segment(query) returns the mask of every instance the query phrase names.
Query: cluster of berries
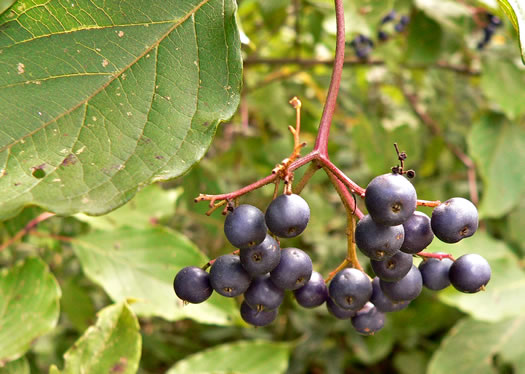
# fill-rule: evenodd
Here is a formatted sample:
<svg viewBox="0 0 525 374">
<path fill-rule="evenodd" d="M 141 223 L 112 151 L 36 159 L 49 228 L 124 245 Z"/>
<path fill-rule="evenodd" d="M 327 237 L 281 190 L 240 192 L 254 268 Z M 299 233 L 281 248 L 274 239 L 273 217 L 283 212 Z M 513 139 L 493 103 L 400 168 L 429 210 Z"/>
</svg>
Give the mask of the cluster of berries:
<svg viewBox="0 0 525 374">
<path fill-rule="evenodd" d="M 374 41 L 368 37 L 362 34 L 358 34 L 357 36 L 348 43 L 353 49 L 356 56 L 360 59 L 365 59 L 369 56 L 372 51 L 374 47 Z M 397 21 L 394 25 L 393 30 L 399 33 L 403 32 L 406 28 L 409 22 L 409 17 L 406 15 L 402 15 Z M 381 26 L 396 21 L 397 17 L 397 13 L 393 10 L 381 19 Z M 378 40 L 382 42 L 389 40 L 391 36 L 387 31 L 380 29 L 377 35 Z"/>
<path fill-rule="evenodd" d="M 346 268 L 338 272 L 327 286 L 322 276 L 313 270 L 311 258 L 299 248 L 281 248 L 275 237 L 292 238 L 304 232 L 310 217 L 310 210 L 306 200 L 295 194 L 284 194 L 272 201 L 265 213 L 253 206 L 244 204 L 233 209 L 226 218 L 224 228 L 225 235 L 232 245 L 239 248 L 238 255 L 232 254 L 222 255 L 212 262 L 209 275 L 203 268 L 185 267 L 175 277 L 174 288 L 178 297 L 186 302 L 195 303 L 204 302 L 214 291 L 226 297 L 245 296 L 240 308 L 241 318 L 255 326 L 265 326 L 275 319 L 286 290 L 293 291 L 296 300 L 302 307 L 313 308 L 326 303 L 328 311 L 337 318 L 350 319 L 356 331 L 367 336 L 381 329 L 385 321 L 385 313 L 403 309 L 420 294 L 423 286 L 433 290 L 440 290 L 451 284 L 460 291 L 470 293 L 479 291 L 488 283 L 491 273 L 489 264 L 479 254 L 464 255 L 456 260 L 431 258 L 426 259 L 417 267 L 413 265 L 413 256 L 428 246 L 435 235 L 444 242 L 453 243 L 474 234 L 478 225 L 477 210 L 471 202 L 462 198 L 452 198 L 435 208 L 431 218 L 415 210 L 417 205 L 416 191 L 410 182 L 399 173 L 393 172 L 373 179 L 366 188 L 365 203 L 369 213 L 358 222 L 355 231 L 355 241 L 362 253 L 369 257 L 376 277 L 372 279 L 364 272 L 355 268 Z"/>
<path fill-rule="evenodd" d="M 502 20 L 498 17 L 492 14 L 487 13 L 487 23 L 483 30 L 483 38 L 479 41 L 477 45 L 477 50 L 483 50 L 490 41 L 496 30 L 498 28 L 502 26 Z"/>
</svg>

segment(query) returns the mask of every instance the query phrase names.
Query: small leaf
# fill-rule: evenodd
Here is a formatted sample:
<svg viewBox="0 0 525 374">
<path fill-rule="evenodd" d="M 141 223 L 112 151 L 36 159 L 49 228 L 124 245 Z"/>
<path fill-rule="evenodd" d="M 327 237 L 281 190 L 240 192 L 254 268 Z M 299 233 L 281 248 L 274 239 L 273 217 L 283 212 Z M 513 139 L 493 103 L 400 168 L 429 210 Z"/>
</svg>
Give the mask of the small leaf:
<svg viewBox="0 0 525 374">
<path fill-rule="evenodd" d="M 444 302 L 450 305 L 455 306 L 478 320 L 497 321 L 520 314 L 525 310 L 525 272 L 518 266 L 518 260 L 507 245 L 503 242 L 492 238 L 484 232 L 477 232 L 475 235 L 452 245 L 441 242 L 436 238 L 426 250 L 430 252 L 441 252 L 450 253 L 456 258 L 468 253 L 476 253 L 481 255 L 490 263 L 492 275 L 485 291 L 481 291 L 475 294 L 467 294 L 458 291 L 451 286 L 445 290 L 439 293 L 439 298 Z"/>
<path fill-rule="evenodd" d="M 238 311 L 233 300 L 215 295 L 205 303 L 185 306 L 176 296 L 173 289 L 173 280 L 177 272 L 184 266 L 203 266 L 208 260 L 184 235 L 159 227 L 140 230 L 126 227 L 107 232 L 94 232 L 73 241 L 73 248 L 80 261 L 86 275 L 105 290 L 114 301 L 134 300 L 130 307 L 140 316 L 157 316 L 170 320 L 176 320 L 184 318 L 191 318 L 200 322 L 216 324 L 231 324 L 234 318 L 238 318 Z"/>
<path fill-rule="evenodd" d="M 90 216 L 83 214 L 79 214 L 75 215 L 76 218 L 88 223 L 94 228 L 105 230 L 112 230 L 119 227 L 126 226 L 134 227 L 139 229 L 150 227 L 160 219 L 174 213 L 175 203 L 181 192 L 177 190 L 163 190 L 160 186 L 155 184 L 147 187 L 142 190 L 129 202 L 123 206 L 103 216 Z"/>
<path fill-rule="evenodd" d="M 441 44 L 443 36 L 443 32 L 439 24 L 432 19 L 426 16 L 424 12 L 419 11 L 411 18 L 409 29 L 407 53 L 407 59 L 410 63 L 417 64 L 433 64 L 438 58 L 441 51 Z"/>
<path fill-rule="evenodd" d="M 498 323 L 489 323 L 466 318 L 459 322 L 449 333 L 433 356 L 428 367 L 427 374 L 469 374 L 473 373 L 480 374 L 493 374 L 497 372 L 494 362 L 495 356 L 499 355 L 504 362 L 512 365 L 510 372 L 517 374 L 525 374 L 525 347 L 522 340 L 525 335 L 525 314 L 516 318 L 504 320 Z"/>
<path fill-rule="evenodd" d="M 25 356 L 13 361 L 7 363 L 4 367 L 0 367 L 0 374 L 30 374 L 30 367 L 28 362 Z"/>
<path fill-rule="evenodd" d="M 495 218 L 500 217 L 509 212 L 518 203 L 525 192 L 525 174 L 523 170 L 523 165 L 519 160 L 525 160 L 525 129 L 521 126 L 512 123 L 500 115 L 491 114 L 482 117 L 472 128 L 468 140 L 470 153 L 475 160 L 484 183 L 484 188 L 479 210 L 481 216 Z"/>
<path fill-rule="evenodd" d="M 91 0 L 78 0 L 64 4 L 35 5 L 33 0 L 19 0 L 12 10 L 0 16 L 0 46 L 2 65 L 0 72 L 0 124 L 0 219 L 14 215 L 25 205 L 37 205 L 64 215 L 80 212 L 96 215 L 107 213 L 129 201 L 141 186 L 179 176 L 201 159 L 209 146 L 219 123 L 231 117 L 239 102 L 242 68 L 239 37 L 235 19 L 236 2 L 232 0 L 152 0 L 145 2 L 106 0 L 100 7 Z"/>
<path fill-rule="evenodd" d="M 50 374 L 107 373 L 114 373 L 131 374 L 137 371 L 141 354 L 141 337 L 137 318 L 125 303 L 119 303 L 105 308 L 99 312 L 96 325 L 89 328 L 85 332 L 64 355 L 65 365 L 63 370 L 59 370 L 55 365 L 50 368 Z"/>
<path fill-rule="evenodd" d="M 9 268 L 4 268 L 0 273 L 0 363 L 10 361 L 20 357 L 29 349 L 33 340 L 49 332 L 56 326 L 59 315 L 59 301 L 61 293 L 58 283 L 43 261 L 37 258 L 29 258 Z"/>
<path fill-rule="evenodd" d="M 516 0 L 498 0 L 499 5 L 507 16 L 511 21 L 518 34 L 520 45 L 521 54 L 523 63 L 525 63 L 525 6 L 522 1 Z"/>
<path fill-rule="evenodd" d="M 166 374 L 225 374 L 229 373 L 244 374 L 277 374 L 286 372 L 290 353 L 290 345 L 285 343 L 279 343 L 264 341 L 241 341 L 234 343 L 220 345 L 192 355 L 187 358 L 176 363 Z"/>
</svg>

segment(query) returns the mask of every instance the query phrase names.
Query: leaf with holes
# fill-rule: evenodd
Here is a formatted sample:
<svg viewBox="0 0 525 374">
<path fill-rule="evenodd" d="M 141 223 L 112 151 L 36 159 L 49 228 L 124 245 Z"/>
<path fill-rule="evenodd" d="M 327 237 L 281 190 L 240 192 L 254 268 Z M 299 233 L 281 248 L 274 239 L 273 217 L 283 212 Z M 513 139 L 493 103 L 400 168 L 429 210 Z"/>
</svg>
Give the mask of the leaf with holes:
<svg viewBox="0 0 525 374">
<path fill-rule="evenodd" d="M 525 64 L 525 5 L 522 1 L 514 0 L 497 0 L 500 6 L 511 21 L 518 34 L 520 45 L 521 54 L 522 60 Z"/>
<path fill-rule="evenodd" d="M 185 306 L 176 296 L 173 289 L 173 280 L 177 272 L 183 267 L 204 265 L 208 260 L 186 237 L 173 231 L 159 227 L 155 227 L 139 230 L 135 228 L 125 227 L 110 231 L 93 232 L 85 236 L 77 238 L 73 241 L 73 248 L 80 261 L 86 275 L 105 290 L 114 301 L 133 299 L 132 309 L 140 316 L 157 316 L 170 320 L 176 320 L 184 318 L 191 318 L 200 322 L 222 325 L 230 324 L 238 318 L 238 308 L 233 300 L 215 294 L 205 303 Z"/>
<path fill-rule="evenodd" d="M 155 0 L 124 2 L 117 0 L 106 0 L 103 8 L 88 0 L 63 3 L 40 0 L 21 0 L 0 18 L 0 219 L 14 215 L 25 205 L 34 204 L 64 215 L 79 212 L 103 214 L 125 203 L 145 184 L 176 177 L 185 172 L 204 155 L 220 122 L 232 116 L 239 101 L 242 68 L 239 37 L 234 15 L 236 4 L 234 0 Z"/>
<path fill-rule="evenodd" d="M 291 348 L 289 344 L 266 341 L 241 341 L 233 343 L 220 345 L 195 354 L 180 361 L 171 368 L 166 374 L 183 374 L 190 373 L 194 374 L 231 373 L 254 374 L 261 374 L 272 373 L 277 374 L 286 372 Z"/>
<path fill-rule="evenodd" d="M 20 357 L 29 349 L 31 344 L 36 338 L 49 332 L 56 326 L 59 315 L 59 301 L 61 292 L 58 283 L 43 261 L 37 258 L 30 258 L 9 268 L 4 268 L 0 273 L 0 363 L 10 361 Z"/>
<path fill-rule="evenodd" d="M 50 374 L 105 373 L 118 373 L 129 374 L 136 373 L 138 368 L 141 354 L 142 341 L 137 318 L 125 303 L 119 303 L 105 308 L 99 312 L 96 324 L 88 328 L 82 336 L 64 355 L 65 367 L 61 372 L 54 364 L 50 369 Z"/>
</svg>

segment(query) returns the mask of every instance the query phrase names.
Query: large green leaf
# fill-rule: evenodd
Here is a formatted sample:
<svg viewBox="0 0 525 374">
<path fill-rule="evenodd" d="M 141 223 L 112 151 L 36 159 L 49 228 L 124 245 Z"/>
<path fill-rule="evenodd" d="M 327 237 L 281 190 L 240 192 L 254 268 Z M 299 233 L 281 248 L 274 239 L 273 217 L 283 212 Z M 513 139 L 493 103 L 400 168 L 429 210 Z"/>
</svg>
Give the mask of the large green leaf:
<svg viewBox="0 0 525 374">
<path fill-rule="evenodd" d="M 43 261 L 37 258 L 29 258 L 9 268 L 4 268 L 0 273 L 0 363 L 9 361 L 20 357 L 28 350 L 35 339 L 51 330 L 56 326 L 59 315 L 59 309 L 60 289 L 56 280 Z"/>
<path fill-rule="evenodd" d="M 24 356 L 14 361 L 7 363 L 4 367 L 0 367 L 0 374 L 30 374 L 30 368 L 27 360 Z"/>
<path fill-rule="evenodd" d="M 486 97 L 500 107 L 502 112 L 512 119 L 516 119 L 525 112 L 525 108 L 523 104 L 525 100 L 525 94 L 523 87 L 525 84 L 525 72 L 518 68 L 515 62 L 498 56 L 490 55 L 483 59 L 483 73 L 481 77 L 481 87 Z"/>
<path fill-rule="evenodd" d="M 473 237 L 465 239 L 453 245 L 447 244 L 435 239 L 427 250 L 433 252 L 442 252 L 454 254 L 455 258 L 467 253 L 476 253 L 486 258 L 491 267 L 492 273 L 491 279 L 485 290 L 474 294 L 464 294 L 451 287 L 439 293 L 440 299 L 446 303 L 457 307 L 477 319 L 491 321 L 498 321 L 508 317 L 515 316 L 525 311 L 525 272 L 520 268 L 518 260 L 505 243 L 494 239 L 483 232 L 478 232 Z"/>
<path fill-rule="evenodd" d="M 522 60 L 525 64 L 525 6 L 523 2 L 518 0 L 497 0 L 500 6 L 511 21 L 518 34 L 520 45 Z"/>
<path fill-rule="evenodd" d="M 144 228 L 156 223 L 163 217 L 173 214 L 175 209 L 175 202 L 180 194 L 180 190 L 163 190 L 159 185 L 155 184 L 142 189 L 133 200 L 112 212 L 102 216 L 90 216 L 80 213 L 74 216 L 85 222 L 89 223 L 92 227 L 104 230 L 112 230 L 118 227 L 127 226 L 138 228 Z"/>
<path fill-rule="evenodd" d="M 142 339 L 139 330 L 139 324 L 137 318 L 124 302 L 107 307 L 99 312 L 96 325 L 89 328 L 85 332 L 64 355 L 65 365 L 64 370 L 59 370 L 54 364 L 50 369 L 50 374 L 105 373 L 114 373 L 131 374 L 137 371 L 141 354 Z"/>
<path fill-rule="evenodd" d="M 275 374 L 284 373 L 288 366 L 288 361 L 290 353 L 290 344 L 278 343 L 266 341 L 239 341 L 239 342 L 217 346 L 190 356 L 174 365 L 166 374 L 227 374 L 231 373 L 242 374 L 266 374 L 270 373 Z"/>
<path fill-rule="evenodd" d="M 183 266 L 201 266 L 209 260 L 184 236 L 175 232 L 159 227 L 140 230 L 124 227 L 113 231 L 103 232 L 94 232 L 73 241 L 73 248 L 80 261 L 86 275 L 105 290 L 113 300 L 118 301 L 129 299 L 135 299 L 131 307 L 139 316 L 159 316 L 169 320 L 191 318 L 204 323 L 221 324 L 231 324 L 238 313 L 234 300 L 214 295 L 206 303 L 185 306 L 175 295 L 172 284 L 175 275 Z"/>
<path fill-rule="evenodd" d="M 475 320 L 468 318 L 461 321 L 450 331 L 448 336 L 444 339 L 441 346 L 434 354 L 428 367 L 427 374 L 469 374 L 473 373 L 480 374 L 493 374 L 501 371 L 496 370 L 494 363 L 497 354 L 504 363 L 512 365 L 512 371 L 506 371 L 516 374 L 525 374 L 525 348 L 523 341 L 525 334 L 525 315 L 513 319 L 509 319 L 496 323 L 489 323 Z"/>
<path fill-rule="evenodd" d="M 479 208 L 481 217 L 500 217 L 507 213 L 518 203 L 525 192 L 525 173 L 523 172 L 525 156 L 525 128 L 510 122 L 501 115 L 491 114 L 481 117 L 472 128 L 468 140 L 470 152 L 476 162 L 484 183 L 484 188 L 481 203 Z"/>
<path fill-rule="evenodd" d="M 234 14 L 236 5 L 234 0 L 148 0 L 127 2 L 108 0 L 101 7 L 89 0 L 78 0 L 65 3 L 36 0 L 24 0 L 0 17 L 0 104 L 0 219 L 13 215 L 25 205 L 36 204 L 61 214 L 70 214 L 80 211 L 92 214 L 103 214 L 127 202 L 142 185 L 179 176 L 203 156 L 211 141 L 219 122 L 230 117 L 238 104 L 242 70 L 239 39 Z"/>
</svg>

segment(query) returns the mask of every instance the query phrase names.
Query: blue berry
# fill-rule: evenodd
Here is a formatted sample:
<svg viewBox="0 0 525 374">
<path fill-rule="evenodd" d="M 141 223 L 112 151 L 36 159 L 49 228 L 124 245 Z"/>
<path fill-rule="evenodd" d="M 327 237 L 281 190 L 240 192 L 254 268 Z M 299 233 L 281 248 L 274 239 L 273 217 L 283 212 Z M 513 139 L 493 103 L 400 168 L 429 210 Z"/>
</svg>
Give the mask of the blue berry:
<svg viewBox="0 0 525 374">
<path fill-rule="evenodd" d="M 466 254 L 454 261 L 449 270 L 449 279 L 453 286 L 459 291 L 467 293 L 475 293 L 483 289 L 489 281 L 491 277 L 491 269 L 489 263 L 481 256 L 477 254 Z"/>
<path fill-rule="evenodd" d="M 173 284 L 176 295 L 182 300 L 187 302 L 196 304 L 205 301 L 211 296 L 213 289 L 210 283 L 209 273 L 200 268 L 192 266 L 188 267 L 185 267 L 178 272 L 174 279 L 174 284 Z"/>
<path fill-rule="evenodd" d="M 277 309 L 281 304 L 284 297 L 284 291 L 276 286 L 270 279 L 268 275 L 267 275 L 253 279 L 248 289 L 244 294 L 245 302 L 249 304 L 251 308 L 259 310 L 266 309 Z"/>
<path fill-rule="evenodd" d="M 371 266 L 374 272 L 379 278 L 384 280 L 393 282 L 401 279 L 408 273 L 412 266 L 413 260 L 412 255 L 399 251 L 393 256 L 387 259 L 381 261 L 371 260 Z"/>
<path fill-rule="evenodd" d="M 349 319 L 353 317 L 357 313 L 353 310 L 349 309 L 344 309 L 340 307 L 329 297 L 326 301 L 327 310 L 334 316 L 339 319 Z"/>
<path fill-rule="evenodd" d="M 288 195 L 284 194 L 279 196 L 271 202 L 265 214 L 265 220 L 267 225 L 271 232 L 279 237 L 288 238 L 296 237 L 304 231 L 309 221 L 310 215 L 310 210 L 306 201 L 298 195 L 294 194 Z"/>
<path fill-rule="evenodd" d="M 403 223 L 404 233 L 404 241 L 400 249 L 403 252 L 411 254 L 415 254 L 421 251 L 431 243 L 434 237 L 431 227 L 431 219 L 426 214 L 416 211 Z"/>
<path fill-rule="evenodd" d="M 355 330 L 359 333 L 363 335 L 372 335 L 384 327 L 385 319 L 385 315 L 381 312 L 371 303 L 367 303 L 362 309 L 358 311 L 354 317 L 352 317 L 352 324 Z"/>
<path fill-rule="evenodd" d="M 243 320 L 248 323 L 255 326 L 265 326 L 273 322 L 276 318 L 278 314 L 278 309 L 270 310 L 271 309 L 259 310 L 252 308 L 244 301 L 241 305 L 240 310 L 240 314 Z"/>
<path fill-rule="evenodd" d="M 234 247 L 241 248 L 253 246 L 260 244 L 265 238 L 267 233 L 267 229 L 264 218 L 264 214 L 257 208 L 251 205 L 244 204 L 237 207 L 226 216 L 224 227 L 224 232 L 227 238 Z"/>
<path fill-rule="evenodd" d="M 281 250 L 279 245 L 275 239 L 271 235 L 267 234 L 263 242 L 255 246 L 242 248 L 240 250 L 240 261 L 244 268 L 252 277 L 266 274 L 275 268 L 279 263 L 281 254 Z"/>
<path fill-rule="evenodd" d="M 409 301 L 414 299 L 421 293 L 422 287 L 422 277 L 418 268 L 413 265 L 405 277 L 395 282 L 391 282 L 380 280 L 380 285 L 381 289 L 386 296 L 393 301 Z"/>
<path fill-rule="evenodd" d="M 249 275 L 241 265 L 239 257 L 231 254 L 227 254 L 217 258 L 211 267 L 209 275 L 210 277 L 210 282 L 214 290 L 220 294 L 227 297 L 232 297 L 237 296 L 245 292 L 249 287 L 251 279 Z"/>
<path fill-rule="evenodd" d="M 313 271 L 309 281 L 302 287 L 293 291 L 295 298 L 300 305 L 306 308 L 313 308 L 321 305 L 327 300 L 328 296 L 328 290 L 323 278 L 317 271 Z"/>
<path fill-rule="evenodd" d="M 414 213 L 417 203 L 417 196 L 416 191 L 412 184 L 404 177 L 400 174 L 388 173 L 374 178 L 367 187 L 365 193 L 365 204 L 369 214 L 376 223 L 388 226 L 393 226 L 402 224 Z"/>
<path fill-rule="evenodd" d="M 375 305 L 378 310 L 382 312 L 393 312 L 401 310 L 405 308 L 409 305 L 410 301 L 400 301 L 398 302 L 390 300 L 387 296 L 385 296 L 380 287 L 380 279 L 377 277 L 375 277 L 372 282 L 373 290 L 370 300 L 371 303 Z"/>
<path fill-rule="evenodd" d="M 351 309 L 355 311 L 359 310 L 369 300 L 372 293 L 372 285 L 370 280 L 364 272 L 354 268 L 346 268 L 337 273 L 330 283 L 329 288 L 329 295 L 337 305 L 344 309 Z"/>
<path fill-rule="evenodd" d="M 402 225 L 392 226 L 384 226 L 375 222 L 370 215 L 366 215 L 356 224 L 355 237 L 356 243 L 361 252 L 370 258 L 379 261 L 391 257 L 398 252 L 404 240 L 404 230 Z"/>
<path fill-rule="evenodd" d="M 431 221 L 432 232 L 442 241 L 448 243 L 455 243 L 465 238 L 473 235 L 476 231 L 478 227 L 478 213 L 476 207 L 470 201 L 460 197 L 456 197 L 448 200 L 436 207 L 433 211 Z"/>
<path fill-rule="evenodd" d="M 423 281 L 423 285 L 428 289 L 436 291 L 444 289 L 450 285 L 449 274 L 449 270 L 454 261 L 447 258 L 444 258 L 440 260 L 435 258 L 428 258 L 421 262 L 418 268 L 421 273 Z"/>
<path fill-rule="evenodd" d="M 297 248 L 286 248 L 281 251 L 281 258 L 278 266 L 271 271 L 270 275 L 271 279 L 277 287 L 287 290 L 294 290 L 300 288 L 306 284 L 310 278 L 312 273 L 312 262 L 309 256 L 303 251 Z"/>
</svg>

